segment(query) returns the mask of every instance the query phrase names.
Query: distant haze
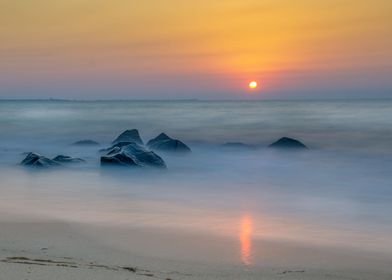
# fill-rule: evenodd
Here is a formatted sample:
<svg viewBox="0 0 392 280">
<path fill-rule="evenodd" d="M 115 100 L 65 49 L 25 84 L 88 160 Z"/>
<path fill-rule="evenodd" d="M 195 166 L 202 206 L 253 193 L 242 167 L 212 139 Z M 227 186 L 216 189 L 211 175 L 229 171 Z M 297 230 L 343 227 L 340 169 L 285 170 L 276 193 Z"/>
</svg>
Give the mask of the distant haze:
<svg viewBox="0 0 392 280">
<path fill-rule="evenodd" d="M 332 0 L 326 1 L 304 0 L 258 0 L 194 1 L 172 0 L 161 1 L 97 0 L 57 0 L 14 1 L 1 0 L 0 8 L 0 98 L 148 99 L 197 98 L 203 99 L 314 98 L 392 98 L 392 32 L 390 14 L 392 10 L 392 0 Z M 251 92 L 247 86 L 250 80 L 258 80 L 261 89 Z"/>
</svg>

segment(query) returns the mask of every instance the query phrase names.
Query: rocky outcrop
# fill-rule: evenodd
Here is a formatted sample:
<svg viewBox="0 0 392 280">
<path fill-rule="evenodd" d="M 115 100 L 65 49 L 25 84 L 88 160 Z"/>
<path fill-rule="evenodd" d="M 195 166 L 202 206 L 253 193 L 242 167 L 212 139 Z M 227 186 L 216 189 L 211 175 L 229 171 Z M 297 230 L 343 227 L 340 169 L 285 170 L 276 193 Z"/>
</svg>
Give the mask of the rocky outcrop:
<svg viewBox="0 0 392 280">
<path fill-rule="evenodd" d="M 130 144 L 134 144 L 138 145 L 137 143 L 133 142 L 119 142 L 115 144 L 114 144 L 108 148 L 100 149 L 99 152 L 104 153 L 106 153 L 112 150 L 117 147 L 121 148 L 122 147 Z"/>
<path fill-rule="evenodd" d="M 86 161 L 80 158 L 75 158 L 68 156 L 63 155 L 59 155 L 52 159 L 52 160 L 59 163 L 66 163 L 64 164 L 71 163 L 83 163 Z"/>
<path fill-rule="evenodd" d="M 37 153 L 31 152 L 26 155 L 26 157 L 22 161 L 20 164 L 24 166 L 34 167 L 38 167 L 43 168 L 61 166 L 62 164 L 77 163 L 82 163 L 86 162 L 83 159 L 79 158 L 75 158 L 68 156 L 63 155 L 59 155 L 51 159 Z"/>
<path fill-rule="evenodd" d="M 150 149 L 155 150 L 170 152 L 191 152 L 191 150 L 186 144 L 181 141 L 177 139 L 174 139 L 170 137 L 164 133 L 161 133 L 161 134 L 154 138 L 149 141 L 148 141 L 147 145 Z"/>
<path fill-rule="evenodd" d="M 281 138 L 275 142 L 269 145 L 270 148 L 283 149 L 293 149 L 291 150 L 300 149 L 308 149 L 307 146 L 298 140 L 291 138 L 287 137 L 283 137 Z"/>
<path fill-rule="evenodd" d="M 162 158 L 156 154 L 152 151 L 147 150 L 143 147 L 134 142 L 120 142 L 119 145 L 113 145 L 106 155 L 102 156 L 100 161 L 102 166 L 119 166 L 142 167 L 147 167 L 166 168 L 166 165 Z"/>
<path fill-rule="evenodd" d="M 33 167 L 45 168 L 59 166 L 61 165 L 57 162 L 39 154 L 37 153 L 31 152 L 27 154 L 27 156 L 22 161 L 20 164 L 24 166 Z"/>
<path fill-rule="evenodd" d="M 140 145 L 143 145 L 143 142 L 141 138 L 137 129 L 130 129 L 132 130 L 127 130 L 120 134 L 112 143 L 113 144 L 115 144 L 121 142 L 134 142 Z"/>
<path fill-rule="evenodd" d="M 172 138 L 167 135 L 168 134 L 162 133 L 160 134 L 154 138 L 148 141 L 147 146 L 149 146 L 161 141 L 171 140 Z"/>
</svg>

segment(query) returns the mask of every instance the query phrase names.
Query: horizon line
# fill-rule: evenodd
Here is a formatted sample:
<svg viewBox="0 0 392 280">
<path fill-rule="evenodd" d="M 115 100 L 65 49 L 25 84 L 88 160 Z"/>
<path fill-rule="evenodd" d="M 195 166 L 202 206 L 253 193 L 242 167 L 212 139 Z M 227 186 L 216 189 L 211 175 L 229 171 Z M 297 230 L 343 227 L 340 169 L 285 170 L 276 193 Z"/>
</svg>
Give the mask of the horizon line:
<svg viewBox="0 0 392 280">
<path fill-rule="evenodd" d="M 392 97 L 381 97 L 377 98 L 371 97 L 349 98 L 345 97 L 339 98 L 336 97 L 332 98 L 278 98 L 272 99 L 268 98 L 248 99 L 214 99 L 192 98 L 176 98 L 158 99 L 154 99 L 124 98 L 120 98 L 104 99 L 106 98 L 98 99 L 89 99 L 67 98 L 1 98 L 0 96 L 0 101 L 51 101 L 74 102 L 107 102 L 114 101 L 112 102 L 121 101 L 126 101 L 149 102 L 154 102 L 187 101 L 209 101 L 214 102 L 237 101 L 241 102 L 247 101 L 251 102 L 258 101 L 346 101 L 381 100 L 392 100 Z"/>
</svg>

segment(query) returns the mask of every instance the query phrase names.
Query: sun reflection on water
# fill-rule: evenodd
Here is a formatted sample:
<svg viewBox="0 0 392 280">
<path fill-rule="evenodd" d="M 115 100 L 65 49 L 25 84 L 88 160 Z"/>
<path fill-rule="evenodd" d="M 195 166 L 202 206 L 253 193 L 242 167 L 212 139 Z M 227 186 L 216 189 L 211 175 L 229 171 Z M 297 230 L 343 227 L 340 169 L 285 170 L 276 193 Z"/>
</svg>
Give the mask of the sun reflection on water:
<svg viewBox="0 0 392 280">
<path fill-rule="evenodd" d="M 239 235 L 241 251 L 240 249 L 241 257 L 241 261 L 244 265 L 249 266 L 252 264 L 252 251 L 251 253 L 252 245 L 251 239 L 253 228 L 253 221 L 252 217 L 248 215 L 245 215 L 241 217 L 240 226 L 240 237 Z"/>
</svg>

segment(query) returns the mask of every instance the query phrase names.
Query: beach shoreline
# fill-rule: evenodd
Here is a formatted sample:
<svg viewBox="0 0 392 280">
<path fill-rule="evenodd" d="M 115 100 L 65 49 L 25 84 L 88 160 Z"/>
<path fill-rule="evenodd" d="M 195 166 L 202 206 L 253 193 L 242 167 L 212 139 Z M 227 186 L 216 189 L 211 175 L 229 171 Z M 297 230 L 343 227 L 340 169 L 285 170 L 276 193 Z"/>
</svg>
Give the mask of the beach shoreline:
<svg viewBox="0 0 392 280">
<path fill-rule="evenodd" d="M 153 233 L 147 230 L 129 229 L 117 229 L 62 221 L 33 219 L 26 217 L 20 217 L 11 222 L 11 216 L 4 220 L 4 214 L 0 221 L 1 234 L 0 239 L 0 268 L 2 279 L 146 279 L 150 278 L 161 279 L 261 279 L 316 279 L 390 279 L 391 275 L 386 259 L 380 263 L 383 258 L 365 257 L 347 253 L 342 247 L 341 252 L 332 253 L 318 248 L 305 249 L 299 246 L 294 247 L 284 243 L 264 244 L 266 252 L 276 252 L 272 259 L 265 258 L 265 264 L 256 266 L 230 263 L 224 260 L 220 263 L 215 261 L 196 259 L 182 259 L 169 251 L 165 258 L 162 248 L 151 248 L 158 244 L 172 242 L 171 247 L 176 243 L 190 255 L 200 253 L 190 247 L 184 246 L 183 240 L 190 239 L 197 243 L 201 237 L 177 234 L 173 236 L 172 240 L 168 241 L 168 232 L 160 231 Z M 226 248 L 224 241 L 220 246 L 214 245 L 217 241 L 203 239 L 202 242 L 206 242 L 206 249 L 209 245 L 212 251 Z M 143 253 L 143 244 L 151 245 Z M 296 254 L 299 260 L 297 263 L 289 261 L 295 259 Z M 308 258 L 315 258 L 314 263 L 308 262 Z"/>
</svg>

